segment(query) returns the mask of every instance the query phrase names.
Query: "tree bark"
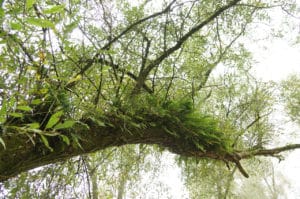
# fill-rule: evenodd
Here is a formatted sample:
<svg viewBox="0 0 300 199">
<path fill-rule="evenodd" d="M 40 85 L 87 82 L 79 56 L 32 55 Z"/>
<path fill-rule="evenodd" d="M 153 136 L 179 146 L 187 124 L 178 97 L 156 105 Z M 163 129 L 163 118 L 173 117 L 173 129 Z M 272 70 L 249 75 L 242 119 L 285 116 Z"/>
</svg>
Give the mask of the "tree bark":
<svg viewBox="0 0 300 199">
<path fill-rule="evenodd" d="M 59 136 L 48 136 L 49 146 L 53 149 L 52 153 L 40 140 L 39 135 L 32 134 L 30 139 L 28 134 L 17 132 L 13 132 L 8 129 L 2 133 L 2 138 L 6 144 L 6 149 L 0 151 L 0 181 L 4 181 L 25 171 L 45 165 L 70 158 L 81 154 L 85 154 L 111 147 L 116 147 L 129 144 L 142 144 L 157 145 L 179 155 L 198 158 L 209 158 L 223 161 L 227 163 L 231 162 L 235 164 L 244 176 L 248 177 L 248 175 L 241 165 L 239 160 L 259 156 L 275 156 L 284 151 L 300 148 L 300 144 L 289 145 L 282 147 L 270 149 L 248 150 L 241 151 L 236 149 L 229 153 L 225 153 L 212 150 L 203 151 L 196 147 L 193 142 L 187 144 L 182 136 L 175 136 L 169 133 L 163 128 L 149 126 L 142 129 L 132 129 L 125 131 L 119 126 L 122 126 L 121 121 L 115 121 L 115 127 L 105 126 L 99 125 L 95 122 L 91 120 L 82 121 L 87 125 L 78 124 L 73 128 L 66 131 L 58 132 L 71 138 L 73 134 L 73 138 L 68 146 Z M 76 142 L 74 135 L 78 137 L 80 146 Z M 153 118 L 154 122 L 162 118 Z"/>
</svg>

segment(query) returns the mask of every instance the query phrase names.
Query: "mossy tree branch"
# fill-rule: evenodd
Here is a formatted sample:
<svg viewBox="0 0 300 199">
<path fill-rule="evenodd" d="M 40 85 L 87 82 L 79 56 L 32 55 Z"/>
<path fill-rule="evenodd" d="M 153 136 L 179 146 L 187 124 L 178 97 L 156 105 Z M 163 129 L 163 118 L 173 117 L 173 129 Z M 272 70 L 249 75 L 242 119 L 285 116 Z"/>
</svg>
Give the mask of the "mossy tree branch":
<svg viewBox="0 0 300 199">
<path fill-rule="evenodd" d="M 202 150 L 196 145 L 194 141 L 185 139 L 185 134 L 180 126 L 174 127 L 178 130 L 177 134 L 172 134 L 167 130 L 158 126 L 146 125 L 142 128 L 129 127 L 125 130 L 121 121 L 118 118 L 110 117 L 111 126 L 106 126 L 100 125 L 96 122 L 90 119 L 80 121 L 87 125 L 77 124 L 71 129 L 69 129 L 58 133 L 70 137 L 71 142 L 68 146 L 59 136 L 47 136 L 49 144 L 53 151 L 51 152 L 40 140 L 40 136 L 36 134 L 22 133 L 17 133 L 7 127 L 6 132 L 2 134 L 2 138 L 6 144 L 7 149 L 0 152 L 0 181 L 4 181 L 21 173 L 28 170 L 83 154 L 94 152 L 110 147 L 120 146 L 130 144 L 140 144 L 157 145 L 181 156 L 197 158 L 207 158 L 219 160 L 228 163 L 234 163 L 242 174 L 246 177 L 249 177 L 239 160 L 251 158 L 257 156 L 273 156 L 282 152 L 300 148 L 300 144 L 295 144 L 271 149 L 245 150 L 241 151 L 233 148 L 226 152 L 217 148 L 213 145 L 207 146 Z M 152 115 L 148 121 L 149 124 L 163 119 Z M 76 141 L 75 136 L 79 139 L 80 147 Z M 175 125 L 171 121 L 168 125 Z"/>
</svg>

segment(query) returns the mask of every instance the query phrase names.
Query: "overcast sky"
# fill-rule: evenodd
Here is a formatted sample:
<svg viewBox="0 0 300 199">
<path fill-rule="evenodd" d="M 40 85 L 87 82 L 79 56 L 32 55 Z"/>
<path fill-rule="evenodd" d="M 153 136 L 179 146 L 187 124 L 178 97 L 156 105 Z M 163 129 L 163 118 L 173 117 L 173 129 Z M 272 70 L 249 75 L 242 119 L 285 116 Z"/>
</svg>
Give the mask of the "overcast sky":
<svg viewBox="0 0 300 199">
<path fill-rule="evenodd" d="M 275 39 L 273 42 L 268 44 L 267 49 L 257 49 L 254 53 L 255 58 L 258 62 L 254 67 L 256 72 L 256 76 L 266 81 L 272 81 L 279 82 L 287 78 L 290 74 L 294 74 L 296 73 L 300 75 L 300 49 L 299 45 L 291 45 L 290 41 L 286 39 Z M 288 153 L 285 160 L 279 163 L 276 161 L 274 161 L 275 170 L 282 173 L 290 183 L 290 186 L 287 191 L 288 195 L 288 198 L 300 198 L 300 150 L 298 150 Z M 286 123 L 281 120 L 283 118 L 279 111 L 275 118 L 278 127 L 282 129 L 283 137 L 281 138 L 282 144 L 291 143 L 300 143 L 300 127 L 291 123 Z"/>
</svg>

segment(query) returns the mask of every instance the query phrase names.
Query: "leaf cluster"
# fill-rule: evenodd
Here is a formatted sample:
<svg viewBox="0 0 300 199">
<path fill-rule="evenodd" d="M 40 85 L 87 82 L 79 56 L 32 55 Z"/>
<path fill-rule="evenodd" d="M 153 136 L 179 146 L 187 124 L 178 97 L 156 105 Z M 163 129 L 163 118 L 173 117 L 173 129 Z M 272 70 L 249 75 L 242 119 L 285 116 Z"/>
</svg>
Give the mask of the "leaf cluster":
<svg viewBox="0 0 300 199">
<path fill-rule="evenodd" d="M 143 134 L 143 129 L 150 127 L 161 129 L 171 137 L 176 140 L 179 140 L 183 151 L 186 150 L 193 150 L 205 152 L 208 151 L 213 151 L 219 154 L 230 152 L 232 143 L 229 136 L 226 135 L 226 129 L 220 129 L 220 121 L 212 116 L 202 113 L 194 108 L 192 102 L 186 99 L 180 100 L 161 100 L 157 97 L 149 95 L 150 96 L 135 99 L 131 101 L 131 104 L 127 104 L 120 107 L 115 107 L 106 112 L 101 111 L 97 112 L 93 111 L 94 116 L 89 115 L 92 120 L 97 122 L 100 126 L 110 126 L 114 128 L 121 128 L 122 131 L 132 134 L 137 131 Z"/>
<path fill-rule="evenodd" d="M 230 141 L 222 131 L 219 127 L 219 121 L 212 116 L 204 114 L 194 109 L 191 101 L 178 101 L 168 102 L 164 107 L 167 113 L 164 121 L 161 125 L 170 133 L 177 137 L 179 137 L 186 142 L 185 145 L 192 146 L 204 152 L 207 151 L 214 151 L 220 153 L 229 152 L 231 147 Z"/>
</svg>

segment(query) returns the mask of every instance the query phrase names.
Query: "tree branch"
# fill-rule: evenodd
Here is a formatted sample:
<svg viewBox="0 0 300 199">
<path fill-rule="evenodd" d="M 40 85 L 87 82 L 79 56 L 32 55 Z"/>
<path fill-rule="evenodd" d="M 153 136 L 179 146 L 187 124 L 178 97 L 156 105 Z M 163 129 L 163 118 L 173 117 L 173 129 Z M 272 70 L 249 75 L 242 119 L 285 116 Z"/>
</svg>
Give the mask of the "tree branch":
<svg viewBox="0 0 300 199">
<path fill-rule="evenodd" d="M 134 93 L 138 93 L 140 90 L 147 77 L 152 69 L 157 66 L 164 60 L 177 50 L 194 34 L 200 30 L 205 26 L 215 19 L 225 11 L 231 8 L 237 4 L 237 3 L 242 0 L 233 0 L 231 2 L 215 11 L 213 14 L 196 26 L 195 26 L 180 38 L 173 47 L 170 48 L 165 51 L 158 57 L 153 61 L 142 71 L 141 72 L 138 78 L 138 80 L 133 92 Z"/>
<path fill-rule="evenodd" d="M 170 2 L 165 9 L 159 12 L 153 14 L 137 21 L 130 25 L 118 35 L 110 40 L 110 41 L 100 49 L 105 50 L 107 49 L 115 42 L 130 31 L 135 27 L 144 22 L 148 20 L 164 14 L 170 11 L 172 6 L 176 1 L 177 0 L 174 0 Z"/>
<path fill-rule="evenodd" d="M 132 30 L 133 28 L 146 21 L 164 14 L 170 11 L 172 6 L 176 1 L 177 0 L 173 0 L 167 5 L 165 9 L 161 11 L 148 16 L 137 21 L 130 25 L 118 35 L 113 38 L 109 40 L 109 42 L 102 47 L 101 50 L 108 50 L 112 44 L 118 40 L 123 36 Z M 83 75 L 88 69 L 92 67 L 93 64 L 99 61 L 99 57 L 101 53 L 97 52 L 93 57 L 87 61 L 85 65 L 73 78 L 79 75 Z M 152 93 L 152 91 L 149 87 L 144 84 L 140 85 L 149 93 Z M 131 73 L 129 76 L 132 78 L 133 77 L 135 77 L 136 76 Z M 66 87 L 69 88 L 70 86 L 70 85 Z M 72 88 L 75 84 L 71 86 Z M 70 12 L 67 10 L 66 10 L 66 11 Z M 136 77 L 135 80 L 137 79 Z"/>
<path fill-rule="evenodd" d="M 207 158 L 219 160 L 226 163 L 231 162 L 235 164 L 239 170 L 245 177 L 249 176 L 240 163 L 240 160 L 247 159 L 257 156 L 269 156 L 274 157 L 282 152 L 300 148 L 300 144 L 293 144 L 271 149 L 261 149 L 255 150 L 251 149 L 242 151 L 233 149 L 225 152 L 212 145 L 201 149 L 194 141 L 205 142 L 201 136 L 194 139 L 186 139 L 186 135 L 191 131 L 180 123 L 176 123 L 158 115 L 147 115 L 145 127 L 130 126 L 130 123 L 124 125 L 124 120 L 120 117 L 108 113 L 105 117 L 110 125 L 104 125 L 90 118 L 82 120 L 71 129 L 66 130 L 62 129 L 58 132 L 40 132 L 39 134 L 30 131 L 23 127 L 16 128 L 7 126 L 1 129 L 1 137 L 6 145 L 6 150 L 0 150 L 0 182 L 8 179 L 24 171 L 48 164 L 67 159 L 78 155 L 90 153 L 110 147 L 116 147 L 129 144 L 140 144 L 157 145 L 172 152 L 182 156 L 197 158 Z M 168 129 L 156 126 L 146 124 L 156 123 L 162 120 L 164 125 L 171 126 L 179 132 L 171 133 Z M 40 135 L 46 136 L 49 144 L 47 147 L 41 140 Z M 69 137 L 71 144 L 67 144 L 60 136 L 63 135 Z M 51 152 L 49 146 L 53 149 Z M 197 137 L 197 134 L 192 135 Z"/>
<path fill-rule="evenodd" d="M 8 37 L 17 44 L 19 45 L 22 50 L 29 60 L 30 62 L 34 63 L 34 59 L 22 42 L 23 41 L 20 41 L 15 35 L 5 32 L 1 27 L 0 30 L 0 34 L 1 34 Z"/>
<path fill-rule="evenodd" d="M 120 67 L 119 65 L 107 60 L 102 57 L 100 57 L 96 59 L 96 58 L 86 60 L 87 64 L 80 72 L 76 74 L 73 78 L 79 76 L 79 75 L 83 75 L 87 69 L 91 67 L 94 63 L 98 63 L 106 65 L 112 67 L 113 70 L 116 70 L 125 74 L 131 78 L 132 79 L 136 81 L 138 79 L 136 75 L 135 75 L 131 72 L 121 68 Z M 152 89 L 150 88 L 144 83 L 142 86 L 149 94 L 153 93 Z M 66 85 L 66 88 L 70 89 L 75 86 L 77 82 L 71 82 L 71 83 Z"/>
<path fill-rule="evenodd" d="M 238 152 L 238 156 L 239 155 L 241 159 L 246 159 L 251 158 L 255 156 L 266 156 L 275 157 L 282 152 L 287 151 L 298 149 L 300 148 L 300 144 L 290 144 L 282 147 L 278 147 L 270 149 L 263 149 L 253 150 Z"/>
</svg>

